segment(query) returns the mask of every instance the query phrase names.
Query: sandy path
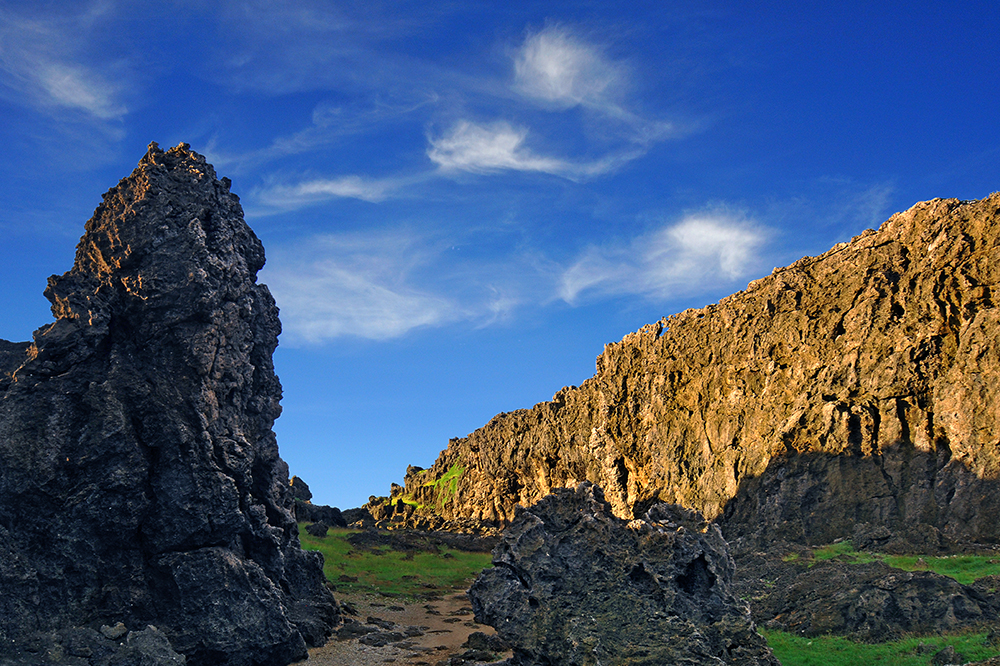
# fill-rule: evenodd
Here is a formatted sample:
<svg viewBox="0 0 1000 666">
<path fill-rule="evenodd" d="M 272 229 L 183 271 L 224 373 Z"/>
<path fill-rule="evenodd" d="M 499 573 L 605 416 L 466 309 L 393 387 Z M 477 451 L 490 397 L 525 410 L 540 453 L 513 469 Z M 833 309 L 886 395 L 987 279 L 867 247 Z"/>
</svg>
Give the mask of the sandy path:
<svg viewBox="0 0 1000 666">
<path fill-rule="evenodd" d="M 475 624 L 465 591 L 448 593 L 439 600 L 412 602 L 405 602 L 374 595 L 352 595 L 337 593 L 338 601 L 352 605 L 358 614 L 345 616 L 350 620 L 376 627 L 379 622 L 387 623 L 367 637 L 338 640 L 336 634 L 324 647 L 310 649 L 306 666 L 363 666 L 392 663 L 401 666 L 432 666 L 466 651 L 461 646 L 472 632 L 495 633 L 491 627 Z M 386 632 L 403 633 L 403 637 L 383 646 L 366 645 L 363 641 L 376 642 L 380 635 L 388 637 Z M 405 636 L 407 628 L 419 628 L 420 635 Z M 410 629 L 409 633 L 416 634 L 417 629 Z M 378 621 L 374 624 L 368 618 Z"/>
</svg>

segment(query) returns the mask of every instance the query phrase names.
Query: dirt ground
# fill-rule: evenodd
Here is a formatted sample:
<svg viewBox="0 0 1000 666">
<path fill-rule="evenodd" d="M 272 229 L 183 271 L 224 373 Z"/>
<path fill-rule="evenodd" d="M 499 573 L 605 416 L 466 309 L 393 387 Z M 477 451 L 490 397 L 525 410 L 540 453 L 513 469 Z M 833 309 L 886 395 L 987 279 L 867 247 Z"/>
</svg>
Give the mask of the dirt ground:
<svg viewBox="0 0 1000 666">
<path fill-rule="evenodd" d="M 454 591 L 434 600 L 409 602 L 373 595 L 354 595 L 338 593 L 337 598 L 346 611 L 354 611 L 355 615 L 345 614 L 345 626 L 322 647 L 311 649 L 305 666 L 362 666 L 392 664 L 400 666 L 435 666 L 467 652 L 462 646 L 473 632 L 480 632 L 490 635 L 495 633 L 491 627 L 474 623 L 470 603 L 464 591 Z M 354 632 L 367 631 L 373 628 L 378 629 L 362 636 L 347 637 Z M 499 654 L 501 659 L 510 655 Z"/>
</svg>

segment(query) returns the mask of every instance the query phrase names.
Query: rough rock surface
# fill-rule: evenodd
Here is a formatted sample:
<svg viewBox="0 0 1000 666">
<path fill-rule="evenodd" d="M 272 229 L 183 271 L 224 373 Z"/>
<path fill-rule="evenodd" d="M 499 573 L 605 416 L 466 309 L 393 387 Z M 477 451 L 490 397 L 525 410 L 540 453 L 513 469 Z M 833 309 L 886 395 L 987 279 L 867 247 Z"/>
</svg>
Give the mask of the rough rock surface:
<svg viewBox="0 0 1000 666">
<path fill-rule="evenodd" d="M 848 635 L 858 640 L 879 642 L 896 639 L 908 634 L 931 635 L 995 625 L 1000 617 L 1000 599 L 975 585 L 965 586 L 951 578 L 926 571 L 908 572 L 892 568 L 881 562 L 864 563 L 783 561 L 780 555 L 773 553 L 758 553 L 737 558 L 733 593 L 750 604 L 753 619 L 759 626 L 807 636 L 830 634 Z"/>
<path fill-rule="evenodd" d="M 338 619 L 337 605 L 324 585 L 320 556 L 300 550 L 285 464 L 279 457 L 272 425 L 280 410 L 281 388 L 271 363 L 280 327 L 273 297 L 255 278 L 265 259 L 262 245 L 244 221 L 238 199 L 204 159 L 183 144 L 164 153 L 153 143 L 135 171 L 108 192 L 85 229 L 72 271 L 50 278 L 46 292 L 56 321 L 35 331 L 33 343 L 0 343 L 0 611 L 0 639 L 6 647 L 35 631 L 122 624 L 133 631 L 155 624 L 191 665 L 282 665 L 306 656 L 306 644 L 322 643 Z"/>
<path fill-rule="evenodd" d="M 0 654 L 0 666 L 183 666 L 188 663 L 185 656 L 174 651 L 167 636 L 154 626 L 150 625 L 141 630 L 127 632 L 123 627 L 111 637 L 108 631 L 98 632 L 93 629 L 76 627 L 47 632 L 37 632 L 4 654 Z"/>
<path fill-rule="evenodd" d="M 299 500 L 295 500 L 294 505 L 294 511 L 297 522 L 323 523 L 331 527 L 338 527 L 345 528 L 349 525 L 338 508 L 324 505 L 317 505 Z"/>
<path fill-rule="evenodd" d="M 627 517 L 658 500 L 695 508 L 711 519 L 723 517 L 727 538 L 755 539 L 758 534 L 817 544 L 851 536 L 855 523 L 865 522 L 897 529 L 925 523 L 953 540 L 1000 541 L 1000 409 L 1000 313 L 995 298 L 1000 276 L 1000 193 L 979 201 L 935 200 L 922 203 L 822 255 L 801 259 L 711 306 L 679 313 L 604 347 L 594 377 L 533 408 L 499 415 L 466 438 L 454 439 L 430 469 L 411 468 L 393 496 L 421 506 L 416 513 L 510 522 L 517 504 L 532 505 L 554 489 L 589 480 L 602 486 L 617 515 Z"/>
<path fill-rule="evenodd" d="M 565 666 L 640 664 L 656 665 L 669 664 L 778 664 L 763 638 L 755 631 L 746 606 L 739 604 L 730 592 L 733 564 L 719 529 L 694 512 L 674 505 L 656 504 L 641 519 L 629 522 L 614 516 L 599 487 L 584 482 L 575 489 L 559 489 L 530 508 L 520 510 L 493 553 L 494 568 L 485 570 L 468 591 L 477 622 L 491 625 L 514 652 L 511 663 L 517 666 L 560 664 Z"/>
<path fill-rule="evenodd" d="M 293 476 L 290 480 L 289 484 L 293 498 L 305 502 L 311 501 L 312 497 L 311 491 L 305 481 L 297 476 Z"/>
</svg>

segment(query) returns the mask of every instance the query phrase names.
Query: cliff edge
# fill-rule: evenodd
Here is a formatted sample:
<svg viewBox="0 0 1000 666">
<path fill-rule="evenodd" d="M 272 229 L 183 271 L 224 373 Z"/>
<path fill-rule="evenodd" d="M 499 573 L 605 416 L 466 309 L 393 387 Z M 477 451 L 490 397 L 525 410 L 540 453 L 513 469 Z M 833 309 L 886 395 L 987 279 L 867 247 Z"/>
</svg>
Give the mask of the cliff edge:
<svg viewBox="0 0 1000 666">
<path fill-rule="evenodd" d="M 617 515 L 632 518 L 656 501 L 680 504 L 721 522 L 728 539 L 782 539 L 826 544 L 865 523 L 908 531 L 931 546 L 950 540 L 1000 542 L 1000 483 L 1000 312 L 993 298 L 1000 282 L 1000 193 L 979 201 L 935 200 L 922 203 L 818 257 L 806 257 L 705 308 L 683 311 L 607 345 L 597 360 L 595 376 L 530 409 L 501 414 L 465 438 L 451 440 L 431 469 L 409 468 L 404 487 L 394 486 L 391 501 L 396 513 L 508 524 L 517 504 L 531 506 L 554 489 L 587 480 L 602 486 Z"/>
<path fill-rule="evenodd" d="M 92 632 L 102 626 L 139 630 L 154 624 L 193 665 L 281 665 L 306 657 L 306 644 L 322 644 L 338 619 L 338 607 L 324 584 L 321 556 L 300 550 L 285 464 L 279 457 L 272 426 L 280 411 L 281 388 L 271 363 L 280 327 L 275 300 L 255 276 L 264 263 L 263 246 L 245 222 L 238 199 L 205 159 L 182 144 L 164 153 L 153 143 L 133 173 L 108 192 L 87 225 L 70 272 L 50 278 L 46 291 L 56 321 L 35 331 L 33 343 L 0 343 L 0 615 L 0 649 L 15 650 L 24 636 L 75 627 Z"/>
</svg>

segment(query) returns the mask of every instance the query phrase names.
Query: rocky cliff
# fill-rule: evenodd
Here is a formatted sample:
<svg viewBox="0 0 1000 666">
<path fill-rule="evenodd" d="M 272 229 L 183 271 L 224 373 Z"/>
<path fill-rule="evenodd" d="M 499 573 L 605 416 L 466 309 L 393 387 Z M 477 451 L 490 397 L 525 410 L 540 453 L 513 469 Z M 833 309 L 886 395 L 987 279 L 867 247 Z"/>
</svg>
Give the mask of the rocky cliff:
<svg viewBox="0 0 1000 666">
<path fill-rule="evenodd" d="M 273 298 L 255 276 L 264 263 L 263 246 L 244 221 L 239 201 L 204 159 L 183 144 L 164 153 L 153 143 L 135 171 L 107 193 L 86 227 L 71 271 L 51 278 L 46 290 L 56 321 L 35 331 L 33 343 L 0 343 L 0 631 L 3 646 L 15 650 L 21 636 L 73 626 L 94 629 L 102 625 L 141 629 L 155 624 L 190 664 L 265 665 L 286 663 L 306 657 L 306 644 L 322 643 L 338 618 L 337 606 L 324 584 L 319 555 L 300 551 L 286 467 L 279 457 L 272 425 L 280 410 L 281 388 L 271 363 L 280 326 Z"/>
<path fill-rule="evenodd" d="M 607 346 L 597 360 L 596 374 L 578 387 L 568 387 L 534 408 L 499 415 L 465 438 L 452 440 L 431 469 L 409 468 L 404 487 L 394 487 L 392 501 L 417 505 L 416 514 L 509 523 L 517 504 L 532 505 L 554 489 L 587 480 L 601 485 L 619 517 L 638 515 L 655 500 L 681 504 L 722 522 L 728 539 L 778 538 L 815 544 L 851 535 L 856 523 L 917 531 L 925 541 L 958 540 L 1000 541 L 1000 403 L 1000 312 L 993 298 L 1000 281 L 1000 193 L 979 201 L 937 200 L 922 203 L 818 257 L 805 257 L 711 306 L 674 315 Z"/>
</svg>

